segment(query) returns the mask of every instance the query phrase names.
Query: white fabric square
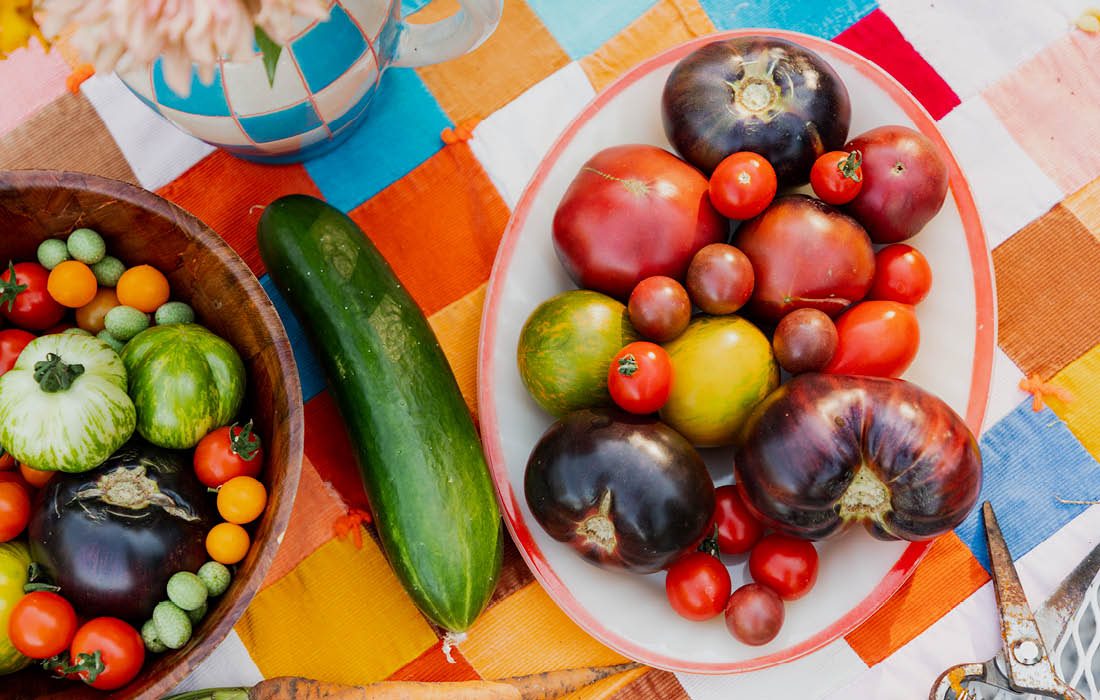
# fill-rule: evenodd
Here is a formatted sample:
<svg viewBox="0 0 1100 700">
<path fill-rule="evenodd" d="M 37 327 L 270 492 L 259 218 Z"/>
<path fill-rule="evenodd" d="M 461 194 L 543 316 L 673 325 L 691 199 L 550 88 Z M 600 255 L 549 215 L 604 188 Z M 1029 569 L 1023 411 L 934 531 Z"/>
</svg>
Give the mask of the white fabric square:
<svg viewBox="0 0 1100 700">
<path fill-rule="evenodd" d="M 761 699 L 797 698 L 801 700 L 819 700 L 830 689 L 843 685 L 868 668 L 842 637 L 812 654 L 795 661 L 750 673 L 724 676 L 676 674 L 685 691 L 695 700 L 728 700 L 732 698 Z"/>
<path fill-rule="evenodd" d="M 1020 146 L 993 112 L 983 97 L 977 96 L 963 102 L 939 122 L 939 127 L 958 161 L 969 183 L 981 217 L 990 249 L 994 248 L 1030 222 L 1046 212 L 1063 197 L 1061 190 Z"/>
<path fill-rule="evenodd" d="M 223 64 L 223 82 L 227 101 L 234 112 L 239 115 L 249 115 L 268 112 L 278 108 L 297 104 L 307 99 L 308 93 L 302 77 L 289 51 L 283 50 L 280 54 L 276 67 L 274 84 L 270 83 L 262 59 L 243 62 L 231 62 Z"/>
<path fill-rule="evenodd" d="M 150 109 L 125 87 L 115 74 L 105 76 L 98 75 L 84 82 L 81 89 L 96 110 L 143 187 L 150 190 L 155 190 L 173 181 L 213 151 L 213 147 L 181 131 Z"/>
<path fill-rule="evenodd" d="M 533 86 L 511 102 L 484 119 L 474 130 L 474 136 L 469 145 L 508 206 L 514 209 L 526 185 L 540 162 L 560 133 L 596 94 L 580 64 L 572 62 Z"/>
<path fill-rule="evenodd" d="M 224 641 L 174 690 L 173 694 L 212 688 L 227 687 L 250 687 L 262 681 L 264 677 L 256 666 L 235 630 L 231 630 Z"/>
<path fill-rule="evenodd" d="M 920 3 L 914 0 L 881 0 L 880 6 L 917 50 L 963 100 L 975 95 L 1051 42 L 1068 33 L 1073 21 L 1088 3 L 1082 0 L 946 0 Z"/>
<path fill-rule="evenodd" d="M 994 353 L 990 393 L 982 429 L 983 433 L 1011 412 L 1023 402 L 1031 399 L 1030 395 L 1019 388 L 1019 381 L 1025 377 L 1018 367 L 1000 348 L 996 346 Z"/>
</svg>

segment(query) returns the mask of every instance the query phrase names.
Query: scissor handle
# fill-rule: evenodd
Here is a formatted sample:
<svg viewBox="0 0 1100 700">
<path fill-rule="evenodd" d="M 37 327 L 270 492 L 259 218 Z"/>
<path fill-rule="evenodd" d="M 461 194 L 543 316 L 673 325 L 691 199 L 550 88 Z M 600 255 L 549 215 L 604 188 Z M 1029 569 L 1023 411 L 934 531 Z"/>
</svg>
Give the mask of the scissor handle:
<svg viewBox="0 0 1100 700">
<path fill-rule="evenodd" d="M 954 689 L 971 680 L 985 680 L 988 666 L 984 663 L 966 663 L 949 668 L 940 675 L 933 686 L 929 696 L 929 700 L 961 700 L 957 694 L 949 695 Z"/>
</svg>

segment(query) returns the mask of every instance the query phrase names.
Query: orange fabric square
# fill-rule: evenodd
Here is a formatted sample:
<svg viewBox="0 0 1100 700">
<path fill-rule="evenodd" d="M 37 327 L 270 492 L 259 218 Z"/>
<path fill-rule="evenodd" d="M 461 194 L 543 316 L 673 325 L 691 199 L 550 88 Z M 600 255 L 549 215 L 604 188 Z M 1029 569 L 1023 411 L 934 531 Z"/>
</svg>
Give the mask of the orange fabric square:
<svg viewBox="0 0 1100 700">
<path fill-rule="evenodd" d="M 599 91 L 628 69 L 645 59 L 666 49 L 694 38 L 715 32 L 715 26 L 697 0 L 661 0 L 621 32 L 594 52 L 580 60 L 581 65 L 595 89 Z"/>
<path fill-rule="evenodd" d="M 1054 43 L 986 90 L 983 96 L 1013 136 L 1046 173 L 1068 194 L 1100 175 L 1100 150 L 1092 146 L 1100 142 L 1100 120 L 1094 115 L 1100 100 L 1100 73 L 1095 69 L 1100 63 L 1100 36 L 1072 30 L 1065 38 Z"/>
<path fill-rule="evenodd" d="M 350 215 L 362 228 L 389 262 L 397 275 L 426 314 L 432 314 L 469 293 L 488 279 L 500 239 L 510 215 L 508 208 L 466 143 L 457 143 L 444 148 L 410 173 L 352 211 Z"/>
<path fill-rule="evenodd" d="M 1064 206 L 1058 205 L 995 248 L 992 254 L 998 296 L 998 338 L 1000 346 L 1026 375 L 1037 373 L 1046 380 L 1100 342 L 1100 241 Z"/>
<path fill-rule="evenodd" d="M 416 69 L 419 75 L 448 116 L 456 123 L 485 117 L 502 107 L 543 78 L 569 63 L 569 58 L 537 16 L 523 0 L 508 0 L 504 4 L 501 22 L 486 42 L 472 53 L 454 60 Z M 410 22 L 431 22 L 449 16 L 459 9 L 457 0 L 436 0 L 410 18 Z"/>
<path fill-rule="evenodd" d="M 262 165 L 236 158 L 221 150 L 216 150 L 174 181 L 158 190 L 159 194 L 192 213 L 212 228 L 237 251 L 257 276 L 263 275 L 264 267 L 257 248 L 256 227 L 264 207 L 280 196 L 297 193 L 321 197 L 320 192 L 301 164 L 276 165 Z"/>
<path fill-rule="evenodd" d="M 277 581 L 315 551 L 333 537 L 333 522 L 345 513 L 346 509 L 337 494 L 323 482 L 310 460 L 303 458 L 298 489 L 288 527 L 264 582 L 263 589 Z"/>
<path fill-rule="evenodd" d="M 480 677 L 462 654 L 459 646 L 454 646 L 450 651 L 452 661 L 448 661 L 447 657 L 443 652 L 441 640 L 412 661 L 391 675 L 387 680 L 430 682 L 448 682 L 480 680 Z"/>
<path fill-rule="evenodd" d="M 1064 200 L 1062 204 L 1075 215 L 1096 238 L 1100 239 L 1100 178 L 1097 178 Z"/>
<path fill-rule="evenodd" d="M 480 323 L 486 288 L 486 284 L 482 284 L 470 293 L 433 314 L 429 321 L 447 357 L 460 389 L 467 404 L 476 417 L 477 405 L 477 360 Z"/>
<path fill-rule="evenodd" d="M 989 580 L 989 575 L 955 533 L 948 533 L 935 541 L 910 579 L 868 620 L 847 635 L 846 640 L 867 665 L 874 665 L 892 654 L 914 638 L 972 594 Z"/>
</svg>

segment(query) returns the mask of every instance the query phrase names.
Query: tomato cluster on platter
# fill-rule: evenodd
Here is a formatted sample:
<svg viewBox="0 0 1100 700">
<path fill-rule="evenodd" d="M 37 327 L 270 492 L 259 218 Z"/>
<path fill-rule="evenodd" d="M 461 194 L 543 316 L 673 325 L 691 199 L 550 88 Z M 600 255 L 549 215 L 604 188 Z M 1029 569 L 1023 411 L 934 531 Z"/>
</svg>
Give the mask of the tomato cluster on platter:
<svg viewBox="0 0 1100 700">
<path fill-rule="evenodd" d="M 95 230 L 81 228 L 40 243 L 35 260 L 11 261 L 0 275 L 0 316 L 9 327 L 0 329 L 0 584 L 0 675 L 14 673 L 35 662 L 54 677 L 78 680 L 100 690 L 116 690 L 133 681 L 148 655 L 183 648 L 232 579 L 231 567 L 245 559 L 252 541 L 245 527 L 262 516 L 268 496 L 261 480 L 263 449 L 251 422 L 233 423 L 242 408 L 246 376 L 243 362 L 233 346 L 198 323 L 189 304 L 172 300 L 169 279 L 152 265 L 129 266 L 108 254 L 106 240 Z"/>
<path fill-rule="evenodd" d="M 527 506 L 545 532 L 597 566 L 665 576 L 667 603 L 684 618 L 705 621 L 723 614 L 732 637 L 747 645 L 767 644 L 777 637 L 789 602 L 811 594 L 818 570 L 817 539 L 835 536 L 857 522 L 882 539 L 924 540 L 953 528 L 974 506 L 982 479 L 976 440 L 960 417 L 938 397 L 900 378 L 921 347 L 917 307 L 933 290 L 931 264 L 911 241 L 941 209 L 948 191 L 947 168 L 935 142 L 905 125 L 884 125 L 849 138 L 851 106 L 844 83 L 822 57 L 787 39 L 749 36 L 708 43 L 678 62 L 665 84 L 660 107 L 671 150 L 640 144 L 609 145 L 585 162 L 557 204 L 550 233 L 556 257 L 577 287 L 545 300 L 530 314 L 520 333 L 516 356 L 520 377 L 532 400 L 556 420 L 532 448 L 523 478 Z M 708 473 L 699 451 L 731 446 L 735 457 L 724 475 Z M 729 571 L 744 559 L 751 581 L 735 588 Z"/>
</svg>

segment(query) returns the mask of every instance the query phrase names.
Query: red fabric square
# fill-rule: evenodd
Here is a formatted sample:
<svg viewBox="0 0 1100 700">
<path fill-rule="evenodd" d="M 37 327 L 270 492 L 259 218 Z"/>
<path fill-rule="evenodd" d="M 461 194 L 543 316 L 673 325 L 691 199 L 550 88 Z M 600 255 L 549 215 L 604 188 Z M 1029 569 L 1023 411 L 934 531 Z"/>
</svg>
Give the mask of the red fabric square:
<svg viewBox="0 0 1100 700">
<path fill-rule="evenodd" d="M 939 119 L 960 103 L 960 99 L 952 89 L 903 36 L 890 18 L 880 9 L 876 9 L 836 37 L 834 41 L 862 55 L 879 65 L 907 88 L 928 111 L 934 119 Z"/>
</svg>

